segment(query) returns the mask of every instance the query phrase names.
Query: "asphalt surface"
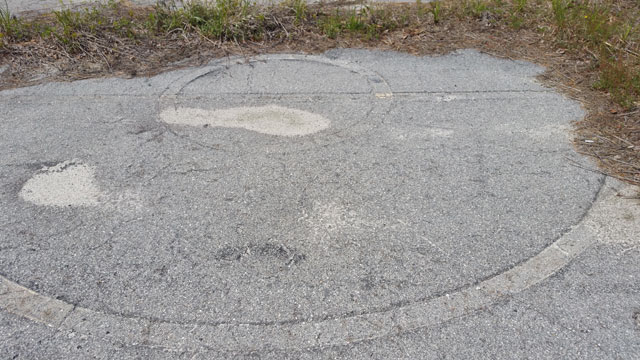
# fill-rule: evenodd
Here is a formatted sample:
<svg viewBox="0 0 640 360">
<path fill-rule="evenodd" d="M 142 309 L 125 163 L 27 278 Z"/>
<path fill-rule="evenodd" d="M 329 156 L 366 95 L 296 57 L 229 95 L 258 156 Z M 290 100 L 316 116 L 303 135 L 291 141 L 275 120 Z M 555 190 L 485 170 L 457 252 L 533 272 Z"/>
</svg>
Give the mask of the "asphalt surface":
<svg viewBox="0 0 640 360">
<path fill-rule="evenodd" d="M 170 72 L 151 78 L 86 80 L 70 83 L 54 83 L 0 92 L 0 275 L 0 358 L 278 358 L 540 358 L 636 358 L 640 352 L 640 234 L 638 201 L 630 198 L 635 190 L 588 170 L 595 165 L 575 153 L 570 142 L 571 122 L 585 116 L 580 104 L 540 85 L 534 78 L 544 70 L 530 63 L 497 59 L 469 49 L 441 57 L 415 57 L 403 54 L 346 49 L 315 56 L 271 55 L 247 59 L 221 59 L 204 67 Z"/>
</svg>

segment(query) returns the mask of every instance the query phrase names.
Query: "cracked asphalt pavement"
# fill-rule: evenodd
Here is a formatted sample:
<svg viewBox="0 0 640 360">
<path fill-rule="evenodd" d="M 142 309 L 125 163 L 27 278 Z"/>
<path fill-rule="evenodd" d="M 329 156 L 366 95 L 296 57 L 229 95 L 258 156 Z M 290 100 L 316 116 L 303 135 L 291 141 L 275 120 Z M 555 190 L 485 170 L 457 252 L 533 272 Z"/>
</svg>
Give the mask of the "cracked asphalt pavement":
<svg viewBox="0 0 640 360">
<path fill-rule="evenodd" d="M 245 59 L 224 58 L 201 67 L 168 72 L 151 78 L 82 80 L 1 91 L 0 105 L 0 359 L 101 358 L 208 359 L 219 358 L 312 359 L 431 358 L 634 359 L 640 354 L 640 206 L 633 187 L 605 178 L 571 148 L 571 123 L 585 115 L 580 104 L 535 81 L 544 69 L 531 63 L 499 59 L 469 49 L 438 57 L 418 57 L 392 52 L 339 49 L 320 55 L 278 54 Z"/>
</svg>

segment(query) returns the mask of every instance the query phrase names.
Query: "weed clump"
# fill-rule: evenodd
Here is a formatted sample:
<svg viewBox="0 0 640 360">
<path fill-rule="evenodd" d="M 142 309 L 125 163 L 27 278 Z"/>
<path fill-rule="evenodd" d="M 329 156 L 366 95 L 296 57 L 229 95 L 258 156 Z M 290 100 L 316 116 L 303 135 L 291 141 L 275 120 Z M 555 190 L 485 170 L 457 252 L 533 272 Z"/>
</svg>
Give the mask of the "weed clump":
<svg viewBox="0 0 640 360">
<path fill-rule="evenodd" d="M 27 24 L 20 19 L 12 15 L 9 10 L 8 5 L 5 0 L 4 6 L 0 4 L 0 47 L 7 43 L 23 41 L 28 38 L 28 31 Z"/>
<path fill-rule="evenodd" d="M 145 24 L 148 29 L 157 35 L 177 30 L 186 31 L 194 31 L 208 38 L 223 41 L 238 41 L 242 42 L 260 38 L 263 32 L 267 30 L 265 21 L 266 17 L 259 7 L 252 5 L 251 0 L 226 0 L 210 1 L 199 0 L 186 3 L 182 8 L 175 7 L 175 3 L 156 5 L 149 14 Z"/>
</svg>

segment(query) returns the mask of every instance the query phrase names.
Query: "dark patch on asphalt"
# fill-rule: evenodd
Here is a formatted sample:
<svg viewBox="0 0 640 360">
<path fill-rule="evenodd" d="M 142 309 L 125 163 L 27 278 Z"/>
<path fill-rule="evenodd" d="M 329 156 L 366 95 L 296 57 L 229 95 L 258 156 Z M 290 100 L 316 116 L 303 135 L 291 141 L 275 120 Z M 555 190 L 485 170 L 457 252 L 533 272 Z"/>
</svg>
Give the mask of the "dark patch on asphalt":
<svg viewBox="0 0 640 360">
<path fill-rule="evenodd" d="M 137 135 L 139 135 L 144 134 L 148 132 L 151 132 L 158 129 L 158 126 L 145 124 L 138 124 L 138 125 L 133 128 L 133 129 L 128 131 L 128 134 Z"/>
<path fill-rule="evenodd" d="M 35 162 L 29 163 L 25 163 L 24 166 L 25 167 L 30 170 L 40 170 L 44 168 L 49 168 L 54 166 L 63 162 L 65 160 L 56 160 L 54 161 Z M 68 165 L 72 165 L 71 163 Z M 69 166 L 65 166 L 65 168 L 67 167 Z"/>
<path fill-rule="evenodd" d="M 245 246 L 226 246 L 218 250 L 215 256 L 215 260 L 226 261 L 240 261 L 251 258 L 269 258 L 277 260 L 287 266 L 299 264 L 306 259 L 306 255 L 293 248 L 280 244 L 268 243 L 263 244 L 252 244 Z"/>
</svg>

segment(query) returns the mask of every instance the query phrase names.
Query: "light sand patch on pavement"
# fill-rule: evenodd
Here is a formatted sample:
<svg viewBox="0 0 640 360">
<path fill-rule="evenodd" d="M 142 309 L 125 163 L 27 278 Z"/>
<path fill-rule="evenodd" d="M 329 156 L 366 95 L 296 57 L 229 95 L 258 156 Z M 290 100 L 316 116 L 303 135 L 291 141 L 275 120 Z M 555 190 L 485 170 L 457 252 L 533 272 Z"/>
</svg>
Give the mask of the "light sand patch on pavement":
<svg viewBox="0 0 640 360">
<path fill-rule="evenodd" d="M 41 171 L 26 182 L 20 192 L 20 196 L 26 201 L 37 205 L 48 206 L 93 206 L 98 204 L 99 200 L 102 195 L 100 189 L 94 184 L 94 170 L 89 166 L 73 161 L 66 161 L 50 167 L 44 167 Z"/>
<path fill-rule="evenodd" d="M 241 128 L 269 135 L 286 136 L 300 136 L 312 134 L 330 127 L 330 121 L 322 116 L 301 110 L 272 105 L 258 107 L 242 107 L 214 110 L 207 110 L 195 108 L 188 108 L 166 109 L 160 115 L 161 120 L 170 124 L 235 128 Z"/>
<path fill-rule="evenodd" d="M 595 205 L 594 215 L 585 221 L 585 226 L 588 226 L 592 233 L 596 234 L 599 241 L 603 243 L 615 244 L 619 244 L 633 248 L 640 246 L 640 199 L 637 198 L 637 188 L 633 186 L 628 185 L 621 188 L 616 195 L 608 198 Z"/>
</svg>

